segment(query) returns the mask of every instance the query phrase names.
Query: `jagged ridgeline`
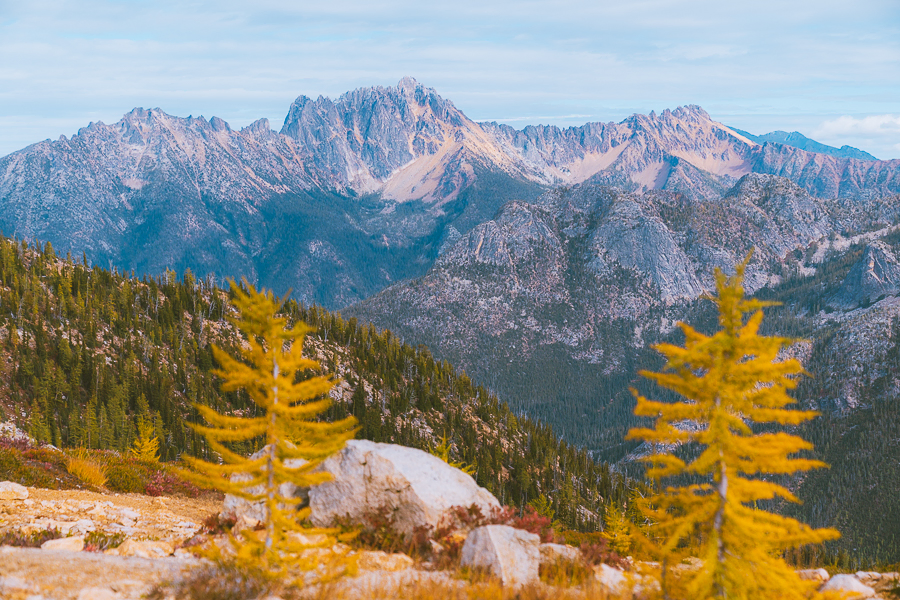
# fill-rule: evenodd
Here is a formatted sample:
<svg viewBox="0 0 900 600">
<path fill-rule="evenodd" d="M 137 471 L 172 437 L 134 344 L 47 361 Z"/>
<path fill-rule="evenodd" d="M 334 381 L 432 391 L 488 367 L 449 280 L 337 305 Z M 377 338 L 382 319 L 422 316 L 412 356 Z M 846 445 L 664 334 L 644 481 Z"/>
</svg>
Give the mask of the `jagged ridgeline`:
<svg viewBox="0 0 900 600">
<path fill-rule="evenodd" d="M 233 351 L 241 340 L 226 317 L 232 310 L 227 293 L 208 279 L 197 279 L 188 271 L 180 278 L 170 271 L 160 278 L 138 278 L 56 255 L 50 244 L 28 243 L 0 237 L 0 412 L 0 418 L 17 422 L 36 438 L 59 446 L 126 450 L 137 435 L 137 421 L 154 422 L 163 460 L 174 460 L 183 452 L 207 458 L 206 444 L 185 424 L 200 420 L 191 403 L 207 404 L 223 414 L 255 410 L 253 402 L 241 393 L 221 393 L 211 350 L 211 343 Z M 302 320 L 317 328 L 305 350 L 343 380 L 331 392 L 335 400 L 329 419 L 354 414 L 360 422 L 360 437 L 428 449 L 440 445 L 445 435 L 451 444 L 451 458 L 475 466 L 477 482 L 491 490 L 503 503 L 520 507 L 543 493 L 553 501 L 557 517 L 572 528 L 596 529 L 607 504 L 623 505 L 632 484 L 581 450 L 557 438 L 550 427 L 514 415 L 507 406 L 448 363 L 435 360 L 426 348 L 406 346 L 390 333 L 322 309 L 288 302 L 284 308 L 291 321 Z"/>
</svg>

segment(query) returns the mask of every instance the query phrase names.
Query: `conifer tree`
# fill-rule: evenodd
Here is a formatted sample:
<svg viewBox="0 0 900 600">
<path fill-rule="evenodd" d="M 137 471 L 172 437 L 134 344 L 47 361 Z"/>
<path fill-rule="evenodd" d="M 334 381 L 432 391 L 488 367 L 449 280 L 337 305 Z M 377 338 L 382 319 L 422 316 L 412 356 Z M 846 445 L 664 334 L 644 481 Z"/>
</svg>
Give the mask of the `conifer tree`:
<svg viewBox="0 0 900 600">
<path fill-rule="evenodd" d="M 143 419 L 139 419 L 138 426 L 138 436 L 134 441 L 130 450 L 134 457 L 141 461 L 150 462 L 158 462 L 159 440 L 157 436 L 154 436 L 155 429 L 152 423 L 148 423 Z"/>
<path fill-rule="evenodd" d="M 609 543 L 610 548 L 621 556 L 629 556 L 632 544 L 632 536 L 625 512 L 612 504 L 607 507 L 604 517 L 604 522 L 605 528 L 602 535 Z"/>
<path fill-rule="evenodd" d="M 332 404 L 327 394 L 333 385 L 332 378 L 319 375 L 298 381 L 298 376 L 319 368 L 318 362 L 302 357 L 304 337 L 311 329 L 301 322 L 288 330 L 286 317 L 277 315 L 284 302 L 275 298 L 271 292 L 258 292 L 245 281 L 247 293 L 232 281 L 233 302 L 240 315 L 231 321 L 246 337 L 248 345 L 241 350 L 243 361 L 233 358 L 215 346 L 212 351 L 222 368 L 215 373 L 223 378 L 222 391 L 244 390 L 259 408 L 259 417 L 221 415 L 210 407 L 199 404 L 194 406 L 210 426 L 192 425 L 193 429 L 206 438 L 210 447 L 222 460 L 221 465 L 185 455 L 185 461 L 200 473 L 188 474 L 194 481 L 253 502 L 263 501 L 266 515 L 264 538 L 260 539 L 248 532 L 238 544 L 236 560 L 250 567 L 258 566 L 271 574 L 284 576 L 293 569 L 308 570 L 316 567 L 314 560 L 301 552 L 312 547 L 304 541 L 317 533 L 325 534 L 315 546 L 331 546 L 335 530 L 313 530 L 301 528 L 301 523 L 309 514 L 309 507 L 297 511 L 300 499 L 282 495 L 281 484 L 290 482 L 300 487 L 309 487 L 329 480 L 331 475 L 313 471 L 324 459 L 341 449 L 354 434 L 356 421 L 351 417 L 332 423 L 315 420 Z M 263 438 L 266 451 L 257 459 L 252 460 L 230 449 L 227 443 L 244 442 Z M 236 473 L 249 474 L 249 479 L 234 483 L 225 477 Z M 307 461 L 298 466 L 296 459 Z M 305 536 L 292 535 L 302 532 Z"/>
<path fill-rule="evenodd" d="M 655 427 L 633 429 L 628 436 L 670 449 L 689 443 L 701 450 L 696 458 L 687 461 L 668 451 L 647 456 L 649 478 L 659 481 L 677 476 L 682 485 L 665 487 L 642 504 L 663 563 L 672 566 L 680 553 L 694 552 L 703 562 L 703 568 L 684 578 L 685 596 L 694 599 L 807 598 L 812 585 L 802 581 L 780 556 L 786 549 L 836 539 L 840 533 L 831 529 L 814 529 L 797 521 L 759 509 L 757 503 L 778 497 L 793 502 L 800 502 L 789 490 L 771 480 L 770 475 L 782 475 L 827 466 L 822 462 L 792 456 L 813 446 L 801 438 L 784 432 L 753 433 L 752 424 L 796 425 L 817 416 L 816 412 L 787 409 L 795 401 L 787 394 L 804 370 L 796 359 L 778 360 L 778 352 L 791 342 L 787 338 L 760 336 L 758 332 L 766 303 L 744 297 L 742 282 L 749 255 L 730 278 L 717 269 L 716 281 L 720 331 L 709 337 L 680 322 L 685 338 L 684 348 L 666 343 L 655 347 L 668 359 L 664 373 L 641 372 L 662 387 L 677 392 L 685 399 L 670 403 L 649 400 L 638 395 L 635 415 L 656 418 Z M 663 583 L 668 579 L 664 566 Z"/>
</svg>

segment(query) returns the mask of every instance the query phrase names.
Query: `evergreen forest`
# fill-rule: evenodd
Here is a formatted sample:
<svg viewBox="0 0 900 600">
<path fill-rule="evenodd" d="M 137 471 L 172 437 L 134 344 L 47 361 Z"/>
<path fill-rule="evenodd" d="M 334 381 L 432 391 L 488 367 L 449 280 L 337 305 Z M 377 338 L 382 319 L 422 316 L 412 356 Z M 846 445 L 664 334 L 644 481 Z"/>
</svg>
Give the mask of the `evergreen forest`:
<svg viewBox="0 0 900 600">
<path fill-rule="evenodd" d="M 168 271 L 160 278 L 141 277 L 89 265 L 86 258 L 58 257 L 51 245 L 0 237 L 0 421 L 12 421 L 36 439 L 62 448 L 81 447 L 125 452 L 138 436 L 138 422 L 153 423 L 164 461 L 176 461 L 183 453 L 202 458 L 211 456 L 205 442 L 187 424 L 201 421 L 193 403 L 206 405 L 223 414 L 252 415 L 256 405 L 241 392 L 222 393 L 211 348 L 213 344 L 234 355 L 242 340 L 228 318 L 234 314 L 228 293 L 210 279 Z M 585 531 L 598 530 L 608 506 L 622 507 L 642 487 L 578 448 L 558 438 L 550 426 L 513 414 L 507 405 L 446 362 L 436 360 L 427 348 L 404 344 L 391 333 L 323 309 L 289 300 L 283 308 L 289 322 L 304 321 L 316 330 L 307 339 L 306 353 L 320 362 L 322 372 L 338 376 L 328 420 L 354 415 L 360 423 L 359 437 L 432 450 L 446 442 L 453 460 L 472 466 L 476 481 L 496 495 L 502 503 L 520 508 L 543 495 L 551 500 L 557 520 L 571 528 Z M 252 442 L 235 449 L 250 453 L 260 445 Z"/>
</svg>

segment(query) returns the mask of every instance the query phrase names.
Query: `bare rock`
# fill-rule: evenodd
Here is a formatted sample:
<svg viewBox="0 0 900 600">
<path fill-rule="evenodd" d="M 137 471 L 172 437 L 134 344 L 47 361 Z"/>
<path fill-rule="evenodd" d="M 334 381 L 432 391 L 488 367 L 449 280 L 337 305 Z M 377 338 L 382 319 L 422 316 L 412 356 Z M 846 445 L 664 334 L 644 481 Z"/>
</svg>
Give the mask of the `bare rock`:
<svg viewBox="0 0 900 600">
<path fill-rule="evenodd" d="M 582 555 L 580 550 L 574 547 L 568 545 L 548 543 L 540 544 L 540 564 L 552 564 L 558 562 L 576 562 L 582 560 Z"/>
<path fill-rule="evenodd" d="M 0 500 L 24 500 L 28 498 L 29 493 L 26 487 L 11 481 L 0 482 Z"/>
<path fill-rule="evenodd" d="M 83 551 L 84 546 L 84 539 L 81 537 L 68 537 L 46 541 L 41 545 L 41 549 L 46 550 L 51 550 L 77 552 Z"/>
<path fill-rule="evenodd" d="M 830 578 L 819 591 L 835 591 L 843 593 L 845 600 L 860 600 L 868 598 L 872 598 L 876 596 L 876 591 L 872 588 L 862 583 L 855 575 L 843 574 L 839 574 Z"/>
<path fill-rule="evenodd" d="M 163 541 L 137 541 L 132 539 L 128 539 L 116 548 L 111 549 L 104 552 L 107 554 L 123 556 L 136 556 L 144 558 L 157 558 L 169 556 L 174 553 L 174 547 L 172 543 Z"/>
<path fill-rule="evenodd" d="M 79 593 L 76 600 L 120 600 L 121 596 L 110 588 L 98 587 L 91 587 L 87 588 L 83 588 Z"/>
<path fill-rule="evenodd" d="M 890 592 L 900 587 L 900 573 L 894 572 L 883 573 L 875 572 L 857 572 L 855 575 L 862 583 L 874 589 L 877 593 L 881 594 L 885 592 Z"/>
<path fill-rule="evenodd" d="M 222 512 L 223 516 L 232 517 L 240 520 L 245 517 L 249 523 L 266 521 L 264 502 L 253 502 L 227 493 L 225 497 Z M 300 488 L 292 483 L 286 482 L 279 487 L 279 493 L 285 497 L 291 497 L 306 498 L 308 492 L 307 488 Z M 229 480 L 234 484 L 252 479 L 247 473 L 234 473 Z M 295 468 L 307 463 L 302 459 L 287 459 L 284 464 L 290 468 Z M 269 446 L 265 447 L 248 457 L 252 460 L 256 460 L 268 452 Z M 261 484 L 247 489 L 248 493 L 257 494 L 262 493 L 264 488 Z"/>
<path fill-rule="evenodd" d="M 873 303 L 885 296 L 896 296 L 900 291 L 900 263 L 889 246 L 881 241 L 875 241 L 867 246 L 862 257 L 853 265 L 836 293 L 828 302 L 831 307 L 848 310 Z"/>
<path fill-rule="evenodd" d="M 816 569 L 805 569 L 796 571 L 801 580 L 807 580 L 825 582 L 829 580 L 830 576 L 826 570 L 822 568 Z"/>
<path fill-rule="evenodd" d="M 626 590 L 628 583 L 627 577 L 623 571 L 605 564 L 600 564 L 594 568 L 594 576 L 596 581 L 607 594 L 613 596 L 617 596 L 621 594 Z"/>
<path fill-rule="evenodd" d="M 540 537 L 534 534 L 507 526 L 499 525 L 490 525 L 474 529 L 468 536 L 462 548 L 460 564 L 468 567 L 487 570 L 502 581 L 503 585 L 521 586 L 537 581 L 539 575 L 540 553 Z"/>
<path fill-rule="evenodd" d="M 321 468 L 334 476 L 333 480 L 310 489 L 309 495 L 312 512 L 311 520 L 315 526 L 329 526 L 342 517 L 356 523 L 363 523 L 366 517 L 385 507 L 393 513 L 397 530 L 407 535 L 420 526 L 436 527 L 452 507 L 477 505 L 485 515 L 499 509 L 501 505 L 491 493 L 477 485 L 472 477 L 423 451 L 398 445 L 378 443 L 365 440 L 350 440 L 342 451 L 326 460 Z"/>
<path fill-rule="evenodd" d="M 365 571 L 369 570 L 393 572 L 405 570 L 412 567 L 414 563 L 413 559 L 406 555 L 401 553 L 394 553 L 390 554 L 382 551 L 361 551 L 359 555 L 357 564 L 359 569 Z"/>
</svg>

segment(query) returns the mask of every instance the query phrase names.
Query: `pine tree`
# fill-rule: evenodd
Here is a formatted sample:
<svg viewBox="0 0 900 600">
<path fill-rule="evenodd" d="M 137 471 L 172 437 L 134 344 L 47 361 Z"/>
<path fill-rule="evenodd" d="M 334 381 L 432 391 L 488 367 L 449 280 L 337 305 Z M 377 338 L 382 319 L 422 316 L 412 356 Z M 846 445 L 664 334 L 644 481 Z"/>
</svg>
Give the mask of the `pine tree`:
<svg viewBox="0 0 900 600">
<path fill-rule="evenodd" d="M 758 336 L 765 303 L 744 297 L 742 282 L 749 255 L 730 279 L 717 269 L 716 280 L 720 331 L 709 337 L 680 322 L 685 338 L 685 347 L 662 343 L 656 347 L 667 359 L 665 373 L 641 372 L 662 387 L 679 393 L 685 400 L 668 403 L 638 397 L 635 415 L 656 418 L 655 427 L 634 429 L 627 436 L 671 449 L 690 443 L 701 450 L 695 459 L 687 461 L 668 451 L 647 456 L 649 477 L 657 481 L 678 476 L 682 485 L 666 487 L 648 499 L 643 508 L 657 542 L 656 549 L 670 567 L 681 551 L 695 551 L 704 564 L 700 570 L 685 576 L 685 596 L 695 599 L 807 598 L 811 588 L 780 557 L 786 549 L 838 538 L 840 533 L 831 529 L 814 529 L 795 520 L 761 510 L 756 503 L 777 498 L 800 502 L 789 490 L 768 478 L 826 466 L 823 462 L 790 456 L 813 447 L 800 437 L 783 432 L 753 433 L 752 424 L 796 425 L 815 417 L 817 412 L 785 409 L 795 401 L 787 394 L 804 370 L 796 359 L 777 360 L 779 351 L 791 342 L 787 338 Z M 701 483 L 686 484 L 687 478 Z M 744 314 L 752 313 L 745 323 Z"/>
<path fill-rule="evenodd" d="M 258 566 L 273 575 L 286 576 L 292 569 L 309 570 L 316 567 L 314 560 L 299 554 L 313 546 L 304 542 L 315 534 L 323 534 L 316 546 L 331 546 L 336 530 L 314 530 L 301 528 L 301 523 L 310 513 L 309 508 L 297 510 L 300 499 L 281 495 L 281 484 L 290 482 L 300 487 L 309 487 L 329 480 L 331 475 L 313 471 L 324 459 L 341 449 L 354 434 L 356 421 L 351 417 L 332 423 L 315 420 L 332 404 L 327 394 L 334 380 L 322 375 L 296 381 L 308 371 L 320 369 L 318 363 L 302 356 L 304 337 L 311 329 L 301 322 L 288 330 L 286 317 L 276 315 L 284 303 L 267 291 L 258 292 L 245 281 L 246 292 L 232 282 L 233 302 L 241 315 L 231 321 L 246 337 L 248 346 L 241 350 L 242 362 L 216 347 L 212 350 L 222 368 L 215 373 L 223 378 L 222 391 L 244 390 L 262 411 L 259 417 L 224 416 L 204 405 L 194 405 L 210 426 L 192 425 L 193 429 L 205 437 L 210 448 L 224 461 L 220 464 L 186 456 L 185 461 L 200 473 L 187 475 L 197 482 L 254 502 L 263 501 L 266 513 L 265 534 L 261 540 L 248 532 L 237 545 L 237 561 L 247 566 Z M 266 451 L 258 459 L 252 460 L 229 449 L 225 444 L 249 441 L 264 438 Z M 249 474 L 249 480 L 234 483 L 223 477 L 238 473 Z"/>
</svg>

